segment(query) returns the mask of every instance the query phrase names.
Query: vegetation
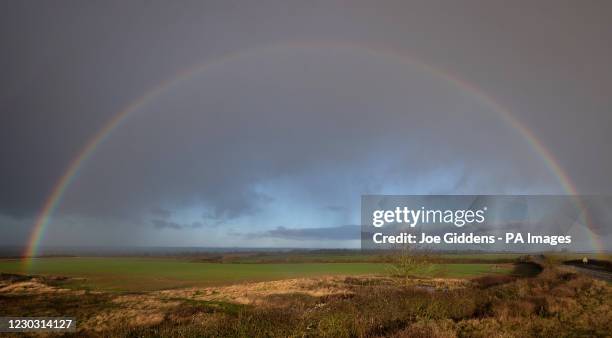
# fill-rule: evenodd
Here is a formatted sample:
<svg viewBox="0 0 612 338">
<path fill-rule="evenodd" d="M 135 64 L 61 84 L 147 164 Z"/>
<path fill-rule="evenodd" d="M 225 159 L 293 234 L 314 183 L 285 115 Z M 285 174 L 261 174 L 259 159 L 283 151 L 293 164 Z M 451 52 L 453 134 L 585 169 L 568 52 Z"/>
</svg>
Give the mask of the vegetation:
<svg viewBox="0 0 612 338">
<path fill-rule="evenodd" d="M 72 278 L 63 282 L 63 286 L 74 288 L 88 288 L 97 290 L 128 291 L 137 291 L 156 290 L 181 287 L 206 286 L 245 282 L 274 280 L 290 278 L 338 275 L 385 275 L 393 265 L 388 263 L 279 263 L 245 264 L 227 264 L 196 262 L 191 260 L 164 258 L 125 258 L 75 257 L 63 258 L 55 257 L 35 259 L 27 273 L 36 275 L 67 276 Z M 486 264 L 444 264 L 440 263 L 421 267 L 414 270 L 415 276 L 462 277 L 470 277 L 493 273 L 511 273 L 512 265 Z M 0 272 L 11 273 L 23 273 L 23 264 L 18 260 L 0 260 Z"/>
<path fill-rule="evenodd" d="M 310 336 L 347 337 L 393 336 L 402 337 L 549 337 L 608 336 L 612 329 L 612 310 L 610 306 L 612 299 L 612 288 L 607 284 L 573 274 L 554 272 L 547 272 L 538 278 L 509 281 L 507 277 L 477 280 L 471 288 L 432 292 L 414 287 L 399 288 L 394 285 L 353 285 L 353 295 L 346 297 L 330 297 L 322 299 L 291 294 L 270 299 L 268 303 L 259 307 L 245 307 L 231 314 L 220 312 L 215 320 L 200 320 L 195 316 L 185 318 L 181 321 L 165 321 L 152 327 L 130 328 L 119 328 L 113 333 L 142 336 L 167 336 L 178 333 L 184 336 L 239 336 L 262 337 L 271 336 L 294 337 Z"/>
<path fill-rule="evenodd" d="M 489 263 L 450 263 L 438 255 L 405 254 L 381 263 L 368 262 L 316 263 L 212 263 L 194 259 L 158 258 L 50 258 L 36 260 L 30 269 L 39 276 L 0 273 L 0 316 L 72 316 L 78 318 L 77 331 L 64 336 L 191 337 L 530 337 L 609 337 L 612 327 L 612 284 L 592 278 L 560 263 L 565 262 L 585 266 L 577 257 L 514 257 L 514 264 L 507 264 L 507 257 L 490 258 Z M 0 272 L 19 271 L 22 267 L 17 260 L 1 260 Z M 608 267 L 610 262 L 601 260 L 594 265 Z M 452 256 L 450 262 L 461 261 L 459 256 Z M 279 280 L 287 277 L 302 277 L 290 280 Z"/>
<path fill-rule="evenodd" d="M 479 277 L 462 287 L 450 288 L 422 288 L 419 283 L 399 285 L 388 278 L 377 279 L 345 278 L 342 283 L 349 292 L 316 297 L 302 293 L 288 293 L 271 295 L 252 305 L 218 301 L 204 301 L 180 298 L 160 299 L 158 306 L 165 310 L 154 323 L 126 321 L 119 325 L 82 327 L 75 336 L 99 335 L 110 336 L 157 337 L 177 336 L 186 337 L 214 337 L 218 336 L 241 337 L 376 337 L 381 336 L 404 337 L 571 337 L 592 336 L 607 337 L 612 330 L 612 287 L 608 283 L 549 267 L 535 277 L 521 278 L 504 275 Z M 28 298 L 18 295 L 2 296 L 2 315 L 48 315 L 72 313 L 82 321 L 122 306 L 121 296 L 102 293 L 84 293 L 77 299 L 70 295 L 54 294 L 52 302 L 43 295 Z M 128 314 L 135 309 L 130 305 L 123 313 Z"/>
</svg>

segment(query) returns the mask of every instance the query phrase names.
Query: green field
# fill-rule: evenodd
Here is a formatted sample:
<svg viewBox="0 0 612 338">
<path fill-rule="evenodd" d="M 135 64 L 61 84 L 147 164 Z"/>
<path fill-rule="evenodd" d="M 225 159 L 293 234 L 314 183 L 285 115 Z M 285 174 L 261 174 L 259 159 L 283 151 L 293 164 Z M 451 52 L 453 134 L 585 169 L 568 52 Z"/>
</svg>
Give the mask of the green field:
<svg viewBox="0 0 612 338">
<path fill-rule="evenodd" d="M 209 257 L 201 260 L 207 260 L 213 262 L 236 263 L 343 263 L 356 262 L 385 263 L 394 261 L 397 257 L 395 253 L 379 254 L 364 254 L 353 252 L 348 253 L 334 252 L 330 253 L 326 252 L 292 252 L 290 253 L 261 253 L 239 254 L 220 255 L 216 257 Z M 516 262 L 519 257 L 524 256 L 520 254 L 496 253 L 479 253 L 477 254 L 436 254 L 427 256 L 429 260 L 439 263 L 504 263 Z"/>
<path fill-rule="evenodd" d="M 356 250 L 297 250 L 288 252 L 241 252 L 219 253 L 202 253 L 189 257 L 184 257 L 195 261 L 213 263 L 332 263 L 389 263 L 395 261 L 401 252 L 363 252 Z M 515 263 L 522 260 L 528 260 L 529 254 L 521 253 L 487 253 L 483 252 L 473 253 L 424 253 L 414 253 L 425 258 L 430 262 L 435 263 Z M 591 259 L 612 260 L 611 254 L 601 253 L 597 254 L 591 253 L 543 253 L 547 257 L 559 261 L 587 257 Z"/>
<path fill-rule="evenodd" d="M 32 275 L 61 276 L 72 277 L 65 285 L 71 287 L 81 287 L 104 290 L 127 291 L 153 290 L 170 288 L 219 285 L 252 281 L 262 281 L 301 277 L 310 277 L 328 275 L 387 275 L 390 270 L 390 264 L 380 263 L 277 263 L 253 264 L 210 263 L 168 258 L 141 258 L 111 257 L 107 258 L 91 257 L 72 257 L 68 258 L 42 258 L 34 259 L 27 273 Z M 512 271 L 512 265 L 486 264 L 434 264 L 424 273 L 428 276 L 455 277 L 470 277 L 487 274 L 506 274 Z M 24 273 L 23 263 L 18 260 L 5 259 L 0 261 L 0 273 Z"/>
</svg>

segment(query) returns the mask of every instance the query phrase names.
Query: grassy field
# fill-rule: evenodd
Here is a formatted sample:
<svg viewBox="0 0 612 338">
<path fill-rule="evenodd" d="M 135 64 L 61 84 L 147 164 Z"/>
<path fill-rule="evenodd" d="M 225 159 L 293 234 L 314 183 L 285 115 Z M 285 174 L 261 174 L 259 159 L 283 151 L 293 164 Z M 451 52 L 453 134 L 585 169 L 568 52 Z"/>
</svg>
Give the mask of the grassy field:
<svg viewBox="0 0 612 338">
<path fill-rule="evenodd" d="M 182 257 L 195 261 L 215 263 L 331 263 L 388 263 L 396 260 L 398 252 L 365 252 L 357 250 L 296 250 L 287 252 L 240 252 L 218 253 L 200 253 Z M 528 255 L 524 253 L 430 253 L 424 252 L 415 254 L 427 256 L 429 261 L 437 263 L 514 263 Z M 561 253 L 544 253 L 548 257 L 560 261 L 575 259 L 580 259 L 584 257 L 606 260 L 612 260 L 611 254 L 601 253 L 597 254 L 591 253 Z"/>
<path fill-rule="evenodd" d="M 612 285 L 553 265 L 547 265 L 538 275 L 525 278 L 500 274 L 484 276 L 468 280 L 434 279 L 405 279 L 394 277 L 327 277 L 306 279 L 301 282 L 277 281 L 258 284 L 236 285 L 205 288 L 126 293 L 108 292 L 84 292 L 80 290 L 57 290 L 43 278 L 0 274 L 0 316 L 73 316 L 78 320 L 77 332 L 63 335 L 67 337 L 107 336 L 137 337 L 433 337 L 609 337 L 612 330 Z M 225 264 L 231 266 L 263 267 L 267 264 Z M 473 265 L 456 266 L 466 273 Z"/>
<path fill-rule="evenodd" d="M 199 259 L 203 261 L 233 263 L 302 263 L 357 262 L 386 263 L 394 261 L 397 255 L 391 253 L 381 254 L 364 254 L 352 252 L 345 253 L 339 252 L 292 252 L 288 253 L 263 253 L 231 254 L 208 257 Z M 504 253 L 496 254 L 439 254 L 429 255 L 429 259 L 441 263 L 491 263 L 514 262 L 520 257 L 525 255 Z"/>
<path fill-rule="evenodd" d="M 71 277 L 65 286 L 116 291 L 139 291 L 198 286 L 220 285 L 251 281 L 262 281 L 301 277 L 313 277 L 327 275 L 387 275 L 391 265 L 383 263 L 360 263 L 356 262 L 340 263 L 265 263 L 261 264 L 211 263 L 169 258 L 126 258 L 71 257 L 69 258 L 35 258 L 27 274 Z M 428 276 L 453 278 L 472 277 L 488 274 L 508 274 L 512 272 L 512 265 L 504 264 L 449 264 L 440 263 L 429 266 L 426 270 L 413 272 Z M 9 273 L 24 273 L 22 262 L 15 260 L 0 260 L 0 272 Z"/>
<path fill-rule="evenodd" d="M 612 284 L 592 277 L 561 263 L 571 256 L 466 255 L 404 256 L 396 257 L 394 264 L 386 262 L 387 257 L 321 253 L 308 257 L 301 253 L 288 254 L 285 262 L 282 254 L 240 254 L 201 257 L 51 257 L 35 259 L 25 274 L 21 260 L 0 258 L 0 316 L 72 316 L 79 319 L 78 331 L 65 336 L 202 337 L 299 337 L 303 336 L 350 337 L 550 337 L 608 337 L 612 329 Z M 447 277 L 433 279 L 412 277 Z"/>
</svg>

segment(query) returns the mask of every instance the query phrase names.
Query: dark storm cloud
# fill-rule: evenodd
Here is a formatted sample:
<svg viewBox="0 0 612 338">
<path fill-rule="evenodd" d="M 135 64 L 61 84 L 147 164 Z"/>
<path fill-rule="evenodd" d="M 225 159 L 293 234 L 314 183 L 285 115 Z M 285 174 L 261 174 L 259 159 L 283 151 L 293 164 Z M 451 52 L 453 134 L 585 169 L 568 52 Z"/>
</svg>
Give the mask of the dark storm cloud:
<svg viewBox="0 0 612 338">
<path fill-rule="evenodd" d="M 198 229 L 203 227 L 205 225 L 201 222 L 193 222 L 189 224 L 182 224 L 162 219 L 155 219 L 151 221 L 151 222 L 155 229 L 172 229 L 176 230 L 189 229 Z"/>
<path fill-rule="evenodd" d="M 156 206 L 158 207 L 155 207 L 151 208 L 151 214 L 160 218 L 165 219 L 169 218 L 172 214 L 173 213 L 169 210 Z"/>
<path fill-rule="evenodd" d="M 592 2 L 582 5 L 556 1 L 514 4 L 468 0 L 441 4 L 426 2 L 288 2 L 284 1 L 232 2 L 99 2 L 7 2 L 0 5 L 0 74 L 0 216 L 3 235 L 17 225 L 23 234 L 70 163 L 87 141 L 118 111 L 162 81 L 187 68 L 214 60 L 228 53 L 285 41 L 342 41 L 404 52 L 448 71 L 482 89 L 515 112 L 517 118 L 533 130 L 583 192 L 612 192 L 610 92 L 612 88 L 610 2 Z M 466 193 L 559 192 L 559 185 L 539 156 L 516 131 L 509 130 L 491 108 L 463 91 L 396 59 L 370 56 L 364 51 L 321 47 L 304 50 L 278 49 L 236 59 L 170 89 L 128 118 L 87 160 L 71 184 L 57 212 L 57 223 L 65 224 L 63 217 L 98 220 L 91 227 L 117 227 L 126 239 L 146 228 L 187 230 L 236 223 L 294 199 L 325 215 L 328 225 L 354 223 L 345 217 L 355 212 L 360 193 Z M 183 216 L 187 208 L 199 216 Z M 22 241 L 26 234 L 7 240 Z M 291 230 L 278 228 L 278 236 Z M 287 224 L 270 216 L 268 221 Z M 204 221 L 194 226 L 195 217 Z"/>
<path fill-rule="evenodd" d="M 122 217 L 140 213 L 152 205 L 168 205 L 173 209 L 200 207 L 207 209 L 211 221 L 220 223 L 255 214 L 275 202 L 276 195 L 285 193 L 286 189 L 296 190 L 327 203 L 321 196 L 339 194 L 349 186 L 341 179 L 346 173 L 355 176 L 355 196 L 366 191 L 365 184 L 380 185 L 370 189 L 381 191 L 407 175 L 426 183 L 414 190 L 428 193 L 431 185 L 425 180 L 444 158 L 447 163 L 459 163 L 475 173 L 490 171 L 507 172 L 508 182 L 500 181 L 490 189 L 499 189 L 529 172 L 532 180 L 545 181 L 548 174 L 537 159 L 525 160 L 532 156 L 528 148 L 481 103 L 467 100 L 450 85 L 432 79 L 430 75 L 410 67 L 399 73 L 393 61 L 342 50 L 280 48 L 238 60 L 229 67 L 221 67 L 173 88 L 137 113 L 112 134 L 84 167 L 66 196 L 62 211 Z M 499 163 L 500 159 L 521 163 L 521 169 L 512 171 Z M 460 175 L 463 169 L 446 166 L 441 175 Z M 497 140 L 487 140 L 488 133 L 496 133 Z M 333 93 L 318 83 L 334 88 Z M 344 77 L 352 73 L 353 81 Z M 418 144 L 427 144 L 426 150 Z"/>
<path fill-rule="evenodd" d="M 294 228 L 278 227 L 275 229 L 263 232 L 251 234 L 248 236 L 254 236 L 264 238 L 276 238 L 292 240 L 360 240 L 360 225 L 343 225 L 343 226 L 319 228 Z"/>
<path fill-rule="evenodd" d="M 164 229 L 166 228 L 178 230 L 183 228 L 183 225 L 177 223 L 164 220 L 157 219 L 151 221 L 153 225 L 156 229 Z"/>
</svg>

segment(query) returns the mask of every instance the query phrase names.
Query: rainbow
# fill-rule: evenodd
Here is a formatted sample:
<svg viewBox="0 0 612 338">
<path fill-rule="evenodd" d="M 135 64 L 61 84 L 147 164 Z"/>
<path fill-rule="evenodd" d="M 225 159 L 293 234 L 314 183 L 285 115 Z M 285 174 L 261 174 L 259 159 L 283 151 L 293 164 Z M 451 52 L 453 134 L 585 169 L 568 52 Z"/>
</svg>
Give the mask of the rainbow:
<svg viewBox="0 0 612 338">
<path fill-rule="evenodd" d="M 306 42 L 287 42 L 268 45 L 230 53 L 224 55 L 211 61 L 189 68 L 158 84 L 116 113 L 81 149 L 77 155 L 69 164 L 64 173 L 54 186 L 36 218 L 23 256 L 27 266 L 31 264 L 31 259 L 37 255 L 38 248 L 53 215 L 60 203 L 65 192 L 77 176 L 82 166 L 95 152 L 98 146 L 102 143 L 132 114 L 153 101 L 157 97 L 179 84 L 205 72 L 213 68 L 221 66 L 236 59 L 275 49 L 290 48 L 321 48 L 348 49 L 352 51 L 372 54 L 391 58 L 401 63 L 413 65 L 455 86 L 483 103 L 488 105 L 499 114 L 502 120 L 521 135 L 536 153 L 541 157 L 548 168 L 554 175 L 566 193 L 575 197 L 575 202 L 580 210 L 586 210 L 583 204 L 578 197 L 576 188 L 557 160 L 544 144 L 540 141 L 528 127 L 520 122 L 509 109 L 499 103 L 482 90 L 446 71 L 408 56 L 403 52 L 376 46 L 334 41 L 308 41 Z M 594 248 L 599 251 L 602 247 L 591 230 L 591 241 Z M 589 228 L 589 222 L 585 222 Z"/>
</svg>

